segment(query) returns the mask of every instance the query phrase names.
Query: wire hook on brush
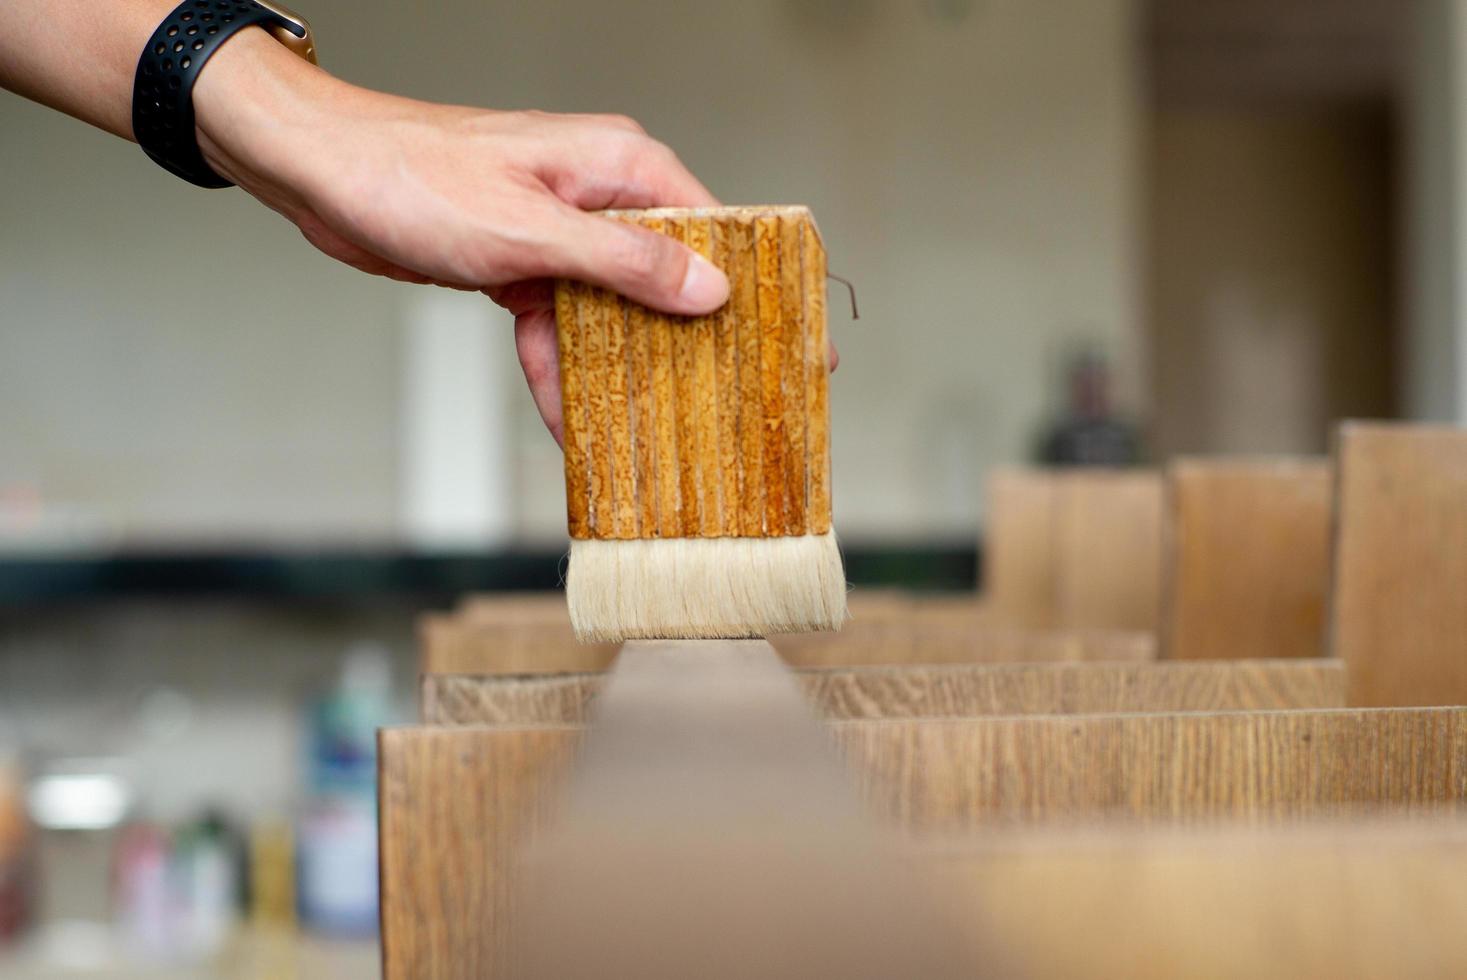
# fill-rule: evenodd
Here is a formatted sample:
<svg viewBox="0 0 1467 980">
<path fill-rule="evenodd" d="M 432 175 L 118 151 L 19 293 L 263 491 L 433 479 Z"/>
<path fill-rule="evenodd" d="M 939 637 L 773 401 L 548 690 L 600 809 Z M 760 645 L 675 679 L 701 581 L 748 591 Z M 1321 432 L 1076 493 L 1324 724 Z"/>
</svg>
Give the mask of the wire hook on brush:
<svg viewBox="0 0 1467 980">
<path fill-rule="evenodd" d="M 851 281 L 833 273 L 827 272 L 828 278 L 836 281 L 844 285 L 848 289 L 850 300 L 853 320 L 859 320 L 859 315 L 855 288 Z"/>
</svg>

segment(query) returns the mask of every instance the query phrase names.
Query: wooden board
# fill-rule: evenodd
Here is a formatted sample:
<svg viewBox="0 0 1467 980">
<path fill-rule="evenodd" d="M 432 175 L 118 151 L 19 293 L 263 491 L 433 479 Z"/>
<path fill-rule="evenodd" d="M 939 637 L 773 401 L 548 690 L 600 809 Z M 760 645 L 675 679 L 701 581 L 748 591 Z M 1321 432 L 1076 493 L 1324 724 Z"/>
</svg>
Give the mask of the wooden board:
<svg viewBox="0 0 1467 980">
<path fill-rule="evenodd" d="M 806 980 L 811 976 L 879 980 L 908 975 L 931 980 L 965 980 L 975 973 L 952 923 L 945 922 L 898 852 L 894 835 L 880 832 L 866 817 L 788 671 L 764 641 L 629 643 L 608 681 L 553 822 L 518 864 L 520 889 L 511 937 L 516 978 L 570 980 L 635 977 L 651 980 Z"/>
<path fill-rule="evenodd" d="M 1165 605 L 1162 654 L 1168 658 L 1211 659 L 1234 657 L 1317 657 L 1323 655 L 1325 614 L 1329 585 L 1329 547 L 1333 473 L 1327 461 L 1281 458 L 1248 460 L 1182 460 L 1167 469 Z"/>
<path fill-rule="evenodd" d="M 1147 470 L 1055 470 L 1003 468 L 993 473 L 988 483 L 988 515 L 985 545 L 986 593 L 995 622 L 1024 627 L 1156 630 L 1159 621 L 1162 506 L 1161 474 Z"/>
<path fill-rule="evenodd" d="M 1467 977 L 1467 823 L 1459 820 L 1325 822 L 1293 827 L 1246 830 L 1224 827 L 1172 832 L 1101 831 L 985 833 L 949 846 L 922 849 L 919 857 L 970 929 L 975 948 L 1006 954 L 1020 975 L 1031 978 L 1122 977 L 1144 980 L 1169 978 L 1436 977 Z"/>
<path fill-rule="evenodd" d="M 1018 714 L 1058 714 L 1342 707 L 1346 680 L 1340 662 L 1320 659 L 1309 661 L 1247 661 L 1132 664 L 1108 663 L 862 667 L 800 671 L 795 676 L 818 715 L 831 720 Z M 606 674 L 517 677 L 429 674 L 421 678 L 421 722 L 430 725 L 578 725 L 587 723 L 593 698 L 605 683 Z"/>
<path fill-rule="evenodd" d="M 575 731 L 561 728 L 493 733 L 480 729 L 385 729 L 379 732 L 379 862 L 382 897 L 380 921 L 384 976 L 390 980 L 491 977 L 502 973 L 512 898 L 514 861 L 535 828 L 547 823 L 580 739 Z M 477 738 L 452 739 L 455 732 L 476 731 Z"/>
<path fill-rule="evenodd" d="M 552 674 L 607 670 L 614 660 L 620 645 L 612 643 L 581 644 L 576 639 L 562 600 L 561 617 L 544 621 L 477 623 L 463 621 L 460 617 L 427 613 L 417 622 L 421 673 L 526 674 Z"/>
<path fill-rule="evenodd" d="M 1348 664 L 1351 703 L 1372 705 L 1467 704 L 1467 431 L 1417 426 L 1350 423 L 1341 427 L 1338 438 L 1339 488 L 1335 554 L 1335 588 L 1332 613 L 1332 650 Z"/>
<path fill-rule="evenodd" d="M 1384 805 L 1413 813 L 1440 812 L 1467 799 L 1467 708 L 854 721 L 831 724 L 830 731 L 873 809 L 904 830 L 943 833 L 1110 818 L 1158 828 L 1232 818 L 1259 822 L 1369 813 Z M 550 813 L 582 733 L 577 728 L 388 728 L 379 735 L 384 966 L 387 978 L 490 976 L 511 921 L 515 856 Z"/>
<path fill-rule="evenodd" d="M 1152 635 L 1132 632 L 1016 630 L 965 625 L 964 617 L 952 618 L 944 611 L 934 623 L 923 618 L 907 621 L 852 621 L 839 633 L 783 634 L 771 640 L 786 662 L 797 667 L 844 666 L 915 663 L 980 663 L 1055 661 L 1109 661 L 1142 662 L 1155 659 L 1155 639 Z M 426 674 L 545 674 L 591 672 L 607 670 L 618 651 L 615 644 L 579 644 L 568 622 L 532 625 L 478 625 L 431 613 L 420 621 L 421 671 Z"/>
<path fill-rule="evenodd" d="M 831 729 L 877 809 L 906 829 L 956 831 L 991 824 L 1042 822 L 1113 816 L 1157 824 L 1228 818 L 1256 820 L 1350 812 L 1381 805 L 1426 809 L 1467 799 L 1467 708 L 1109 715 L 842 722 Z"/>
</svg>

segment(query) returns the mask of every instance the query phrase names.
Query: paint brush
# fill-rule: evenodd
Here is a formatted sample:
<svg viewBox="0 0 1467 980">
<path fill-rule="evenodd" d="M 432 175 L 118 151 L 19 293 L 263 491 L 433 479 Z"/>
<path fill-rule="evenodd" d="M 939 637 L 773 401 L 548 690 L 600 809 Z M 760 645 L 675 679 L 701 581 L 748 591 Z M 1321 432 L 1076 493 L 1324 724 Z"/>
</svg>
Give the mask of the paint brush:
<svg viewBox="0 0 1467 980">
<path fill-rule="evenodd" d="M 810 212 L 803 207 L 732 207 L 605 212 L 610 217 L 675 237 L 726 271 L 732 289 L 726 306 L 705 317 L 660 314 L 604 289 L 562 280 L 556 290 L 570 558 L 566 582 L 571 619 L 581 640 L 740 637 L 839 628 L 846 616 L 845 579 L 831 520 L 825 250 Z"/>
</svg>

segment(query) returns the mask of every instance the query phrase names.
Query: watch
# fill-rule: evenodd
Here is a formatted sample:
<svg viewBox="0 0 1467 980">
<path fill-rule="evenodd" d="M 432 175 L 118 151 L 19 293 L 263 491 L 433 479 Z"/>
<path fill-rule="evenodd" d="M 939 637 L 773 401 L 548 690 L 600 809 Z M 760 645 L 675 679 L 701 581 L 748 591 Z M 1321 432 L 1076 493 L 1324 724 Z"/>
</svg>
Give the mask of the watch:
<svg viewBox="0 0 1467 980">
<path fill-rule="evenodd" d="M 187 0 L 171 12 L 150 37 L 136 68 L 132 105 L 132 123 L 135 138 L 147 156 L 172 173 L 201 187 L 214 188 L 233 186 L 206 164 L 197 143 L 191 90 L 203 66 L 217 49 L 238 31 L 255 25 L 266 29 L 292 51 L 313 64 L 317 62 L 314 39 L 310 26 L 303 18 L 270 0 Z"/>
</svg>

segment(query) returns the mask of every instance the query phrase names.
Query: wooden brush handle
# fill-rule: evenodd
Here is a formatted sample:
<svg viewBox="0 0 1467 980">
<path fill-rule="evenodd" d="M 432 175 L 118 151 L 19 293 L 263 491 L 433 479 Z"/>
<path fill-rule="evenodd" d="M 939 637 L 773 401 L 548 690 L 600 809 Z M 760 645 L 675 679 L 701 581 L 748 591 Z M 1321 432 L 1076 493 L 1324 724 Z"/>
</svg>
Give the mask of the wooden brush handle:
<svg viewBox="0 0 1467 980">
<path fill-rule="evenodd" d="M 826 534 L 830 529 L 828 366 L 824 248 L 809 211 L 801 206 L 758 208 L 672 209 L 608 212 L 608 216 L 672 236 L 706 256 L 727 273 L 731 288 L 728 304 L 707 317 L 683 317 L 658 313 L 606 290 L 568 281 L 558 282 L 556 296 L 563 410 L 568 527 L 572 538 L 769 537 Z"/>
</svg>

